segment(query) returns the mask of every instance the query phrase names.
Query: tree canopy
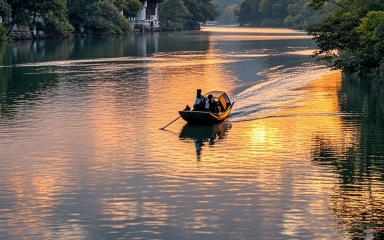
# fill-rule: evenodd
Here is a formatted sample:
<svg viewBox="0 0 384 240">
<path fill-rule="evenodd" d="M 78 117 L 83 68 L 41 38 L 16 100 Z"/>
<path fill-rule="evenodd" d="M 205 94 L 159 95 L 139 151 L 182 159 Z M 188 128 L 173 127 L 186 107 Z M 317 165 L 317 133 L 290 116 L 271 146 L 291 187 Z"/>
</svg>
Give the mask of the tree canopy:
<svg viewBox="0 0 384 240">
<path fill-rule="evenodd" d="M 160 8 L 160 12 L 159 12 L 162 24 L 163 29 L 166 30 L 171 30 L 178 31 L 183 30 L 183 26 L 187 23 L 186 19 L 191 17 L 192 16 L 184 4 L 182 0 L 166 0 L 161 4 Z"/>
<path fill-rule="evenodd" d="M 380 0 L 365 1 L 361 0 L 341 0 L 337 1 L 331 0 L 310 0 L 309 4 L 318 11 L 324 11 L 325 7 L 332 6 L 332 11 L 321 21 L 308 27 L 307 31 L 313 38 L 317 44 L 318 48 L 312 56 L 324 61 L 332 68 L 339 69 L 349 72 L 358 72 L 364 76 L 366 73 L 373 72 L 384 73 L 384 2 Z"/>
<path fill-rule="evenodd" d="M 216 5 L 211 2 L 213 0 L 165 0 L 160 6 L 160 20 L 167 30 L 179 30 L 184 29 L 188 30 L 199 29 L 200 27 L 200 23 L 204 23 L 209 20 L 212 21 L 217 19 L 219 13 Z"/>
<path fill-rule="evenodd" d="M 7 16 L 11 15 L 12 10 L 10 5 L 4 0 L 0 0 L 0 15 L 3 19 L 6 15 Z"/>
<path fill-rule="evenodd" d="M 192 14 L 190 18 L 186 19 L 186 28 L 189 29 L 196 29 L 200 28 L 198 23 L 200 22 L 204 23 L 209 20 L 212 21 L 217 19 L 218 15 L 218 10 L 214 4 L 210 1 L 212 0 L 183 0 L 185 5 L 190 13 Z"/>
<path fill-rule="evenodd" d="M 5 24 L 0 24 L 0 38 L 9 34 L 15 25 L 27 26 L 32 30 L 42 30 L 47 36 L 58 37 L 65 37 L 73 35 L 74 32 L 97 35 L 122 34 L 126 33 L 132 30 L 131 25 L 127 18 L 135 18 L 142 7 L 141 0 L 36 0 L 0 0 L 0 15 L 2 19 L 6 19 Z M 164 29 L 172 30 L 193 29 L 199 29 L 199 23 L 203 22 L 216 20 L 218 16 L 218 6 L 212 3 L 211 0 L 166 0 L 160 4 L 160 19 L 163 23 Z"/>
<path fill-rule="evenodd" d="M 0 30 L 6 28 L 5 33 L 9 34 L 14 25 L 18 25 L 27 26 L 31 29 L 43 30 L 46 35 L 54 37 L 64 37 L 71 36 L 75 30 L 83 29 L 88 33 L 104 35 L 107 34 L 118 34 L 125 33 L 131 30 L 131 26 L 126 17 L 135 17 L 142 6 L 140 0 L 47 0 L 0 0 L 0 15 L 6 22 L 0 26 Z M 44 21 L 40 21 L 41 17 Z"/>
<path fill-rule="evenodd" d="M 212 3 L 217 6 L 218 12 L 219 14 L 217 19 L 217 23 L 226 25 L 229 24 L 236 24 L 238 23 L 237 18 L 237 12 L 239 11 L 241 3 L 245 1 L 243 0 L 212 0 Z"/>
<path fill-rule="evenodd" d="M 119 0 L 121 1 L 105 0 L 69 0 L 69 19 L 72 25 L 77 29 L 84 29 L 85 32 L 89 34 L 96 34 L 100 35 L 111 34 L 119 34 L 128 32 L 131 29 L 128 20 L 121 15 L 120 11 L 127 6 L 127 1 Z"/>
<path fill-rule="evenodd" d="M 234 4 L 225 8 L 225 9 L 221 15 L 221 23 L 227 25 L 232 24 L 236 24 L 238 23 L 238 19 L 237 14 L 240 9 L 240 6 L 236 4 Z"/>
<path fill-rule="evenodd" d="M 321 18 L 321 14 L 316 12 L 307 5 L 307 0 L 246 0 L 240 5 L 240 9 L 237 14 L 238 16 L 238 21 L 240 25 L 246 25 L 268 27 L 288 27 L 298 29 L 303 29 L 303 27 L 315 22 Z"/>
</svg>

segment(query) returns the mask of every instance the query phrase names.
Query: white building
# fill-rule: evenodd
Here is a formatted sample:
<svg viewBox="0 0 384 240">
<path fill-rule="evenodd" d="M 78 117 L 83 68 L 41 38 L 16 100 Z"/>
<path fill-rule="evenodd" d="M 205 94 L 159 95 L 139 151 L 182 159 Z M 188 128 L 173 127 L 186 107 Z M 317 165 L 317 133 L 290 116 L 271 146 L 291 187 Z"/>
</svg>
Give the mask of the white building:
<svg viewBox="0 0 384 240">
<path fill-rule="evenodd" d="M 143 6 L 144 7 L 140 10 L 136 19 L 134 19 L 133 23 L 134 30 L 137 31 L 143 32 L 144 31 L 159 31 L 160 29 L 160 24 L 158 11 L 159 7 L 159 4 L 165 0 L 140 0 Z"/>
</svg>

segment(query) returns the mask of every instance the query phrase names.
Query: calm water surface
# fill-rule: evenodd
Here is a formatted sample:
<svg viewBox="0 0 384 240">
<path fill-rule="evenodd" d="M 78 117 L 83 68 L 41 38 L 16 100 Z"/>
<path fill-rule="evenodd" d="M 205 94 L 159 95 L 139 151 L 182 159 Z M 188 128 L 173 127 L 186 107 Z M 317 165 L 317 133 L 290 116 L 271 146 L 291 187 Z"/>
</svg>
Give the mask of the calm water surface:
<svg viewBox="0 0 384 240">
<path fill-rule="evenodd" d="M 0 239 L 372 239 L 384 236 L 384 146 L 383 87 L 345 78 L 338 72 L 332 72 L 308 57 L 315 48 L 315 44 L 305 33 L 281 29 L 220 28 L 209 27 L 199 31 L 189 32 L 140 34 L 113 38 L 88 38 L 59 41 L 48 40 L 19 42 L 12 46 L 0 46 Z M 228 120 L 212 127 L 192 127 L 179 119 L 164 130 L 158 130 L 178 117 L 177 111 L 192 103 L 197 87 L 204 91 L 225 90 L 236 104 Z"/>
</svg>

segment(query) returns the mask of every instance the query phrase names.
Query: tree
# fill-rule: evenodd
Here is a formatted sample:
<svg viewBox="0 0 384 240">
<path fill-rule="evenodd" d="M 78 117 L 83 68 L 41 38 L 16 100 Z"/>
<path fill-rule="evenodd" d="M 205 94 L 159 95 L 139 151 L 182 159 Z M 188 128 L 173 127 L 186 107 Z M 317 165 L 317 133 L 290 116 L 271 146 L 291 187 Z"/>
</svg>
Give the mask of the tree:
<svg viewBox="0 0 384 240">
<path fill-rule="evenodd" d="M 240 9 L 237 14 L 238 18 L 238 21 L 240 25 L 244 25 L 249 24 L 254 26 L 261 25 L 262 20 L 264 19 L 264 14 L 259 11 L 260 1 L 261 0 L 246 0 L 240 5 Z"/>
<path fill-rule="evenodd" d="M 294 3 L 299 0 L 247 0 L 241 4 L 239 13 L 238 11 L 239 23 L 240 25 L 249 24 L 255 26 L 278 27 L 284 27 L 285 25 L 284 19 L 289 15 L 287 9 L 289 5 Z"/>
<path fill-rule="evenodd" d="M 324 0 L 310 0 L 310 5 L 319 11 L 324 11 L 324 7 L 328 5 L 333 5 L 331 13 L 320 22 L 308 27 L 307 30 L 308 34 L 313 36 L 313 38 L 317 44 L 318 48 L 312 56 L 327 62 L 329 67 L 343 70 L 347 72 L 360 72 L 364 77 L 365 73 L 379 70 L 381 72 L 384 68 L 384 61 L 382 57 L 384 52 L 384 42 L 377 36 L 384 36 L 382 29 L 384 29 L 384 22 L 381 13 L 376 11 L 384 10 L 384 3 L 380 0 L 365 1 L 361 0 L 341 0 L 337 2 Z"/>
<path fill-rule="evenodd" d="M 2 0 L 0 0 L 0 18 L 1 16 L 3 20 L 6 16 L 10 16 L 12 11 L 11 7 L 6 1 Z"/>
<path fill-rule="evenodd" d="M 40 26 L 43 28 L 44 25 L 41 24 L 39 18 L 41 16 L 44 18 L 44 15 L 51 16 L 51 19 L 58 18 L 54 21 L 50 21 L 50 19 L 45 19 L 43 20 L 47 20 L 49 26 L 53 28 L 57 27 L 55 35 L 58 36 L 67 36 L 72 30 L 67 18 L 67 0 L 57 0 L 53 1 L 49 0 L 26 0 L 22 1 L 16 0 L 8 0 L 7 3 L 11 7 L 12 11 L 12 21 L 8 23 L 8 33 L 10 32 L 12 27 L 16 24 L 19 25 L 28 26 L 32 31 L 36 26 Z M 52 24 L 56 24 L 61 25 L 61 27 L 52 25 Z M 39 29 L 41 30 L 45 30 L 47 29 Z M 60 28 L 63 31 L 59 31 Z M 47 30 L 49 33 L 49 28 Z"/>
<path fill-rule="evenodd" d="M 343 63 L 342 59 L 339 58 L 340 54 L 344 54 L 350 52 L 354 52 L 358 47 L 358 37 L 355 30 L 356 25 L 359 23 L 359 18 L 352 14 L 346 13 L 342 15 L 334 14 L 329 15 L 323 22 L 317 23 L 307 28 L 308 34 L 313 36 L 314 39 L 317 44 L 318 48 L 314 53 L 313 56 L 326 62 L 329 67 L 339 69 Z M 351 70 L 355 69 L 353 56 L 348 56 L 351 65 L 347 67 Z"/>
<path fill-rule="evenodd" d="M 159 14 L 161 23 L 164 30 L 169 30 L 178 31 L 182 30 L 187 18 L 191 17 L 192 16 L 189 12 L 187 8 L 185 6 L 182 0 L 165 0 L 160 6 Z"/>
<path fill-rule="evenodd" d="M 370 11 L 366 16 L 362 18 L 360 23 L 356 30 L 360 37 L 360 42 L 363 47 L 360 52 L 364 53 L 367 58 L 363 63 L 363 68 L 369 71 L 374 70 L 378 71 L 382 73 L 384 72 L 384 11 Z"/>
<path fill-rule="evenodd" d="M 296 29 L 304 29 L 308 27 L 310 25 L 315 23 L 316 22 L 320 21 L 321 17 L 321 14 L 317 13 L 306 4 L 306 0 L 299 0 L 294 3 L 288 5 L 287 7 L 287 11 L 288 15 L 284 20 L 285 25 L 288 27 Z"/>
<path fill-rule="evenodd" d="M 111 0 L 112 4 L 117 7 L 120 11 L 123 11 L 123 15 L 127 17 L 136 17 L 137 15 L 137 14 L 142 7 L 142 3 L 138 0 Z"/>
<path fill-rule="evenodd" d="M 378 27 L 383 20 L 384 22 L 384 11 L 370 11 L 366 16 L 361 19 L 361 22 L 357 28 L 357 32 L 361 34 L 361 39 L 362 43 L 368 45 L 377 42 L 379 39 L 380 41 L 379 36 Z"/>
<path fill-rule="evenodd" d="M 1 19 L 5 19 L 6 16 L 10 16 L 12 11 L 10 5 L 6 2 L 4 0 L 0 0 L 0 15 Z M 7 32 L 5 24 L 1 23 L 0 26 L 0 41 L 3 41 L 7 39 Z"/>
<path fill-rule="evenodd" d="M 112 34 L 120 34 L 125 33 L 131 30 L 130 24 L 127 19 L 122 16 L 121 11 L 118 7 L 114 5 L 114 0 L 69 0 L 69 18 L 72 24 L 76 29 L 80 29 L 84 28 L 85 32 L 91 34 L 105 35 Z M 122 6 L 120 1 L 118 5 Z"/>
<path fill-rule="evenodd" d="M 55 38 L 59 37 L 63 37 L 65 38 L 73 36 L 74 29 L 72 25 L 70 25 L 68 21 L 64 19 L 66 17 L 55 14 L 53 11 L 48 11 L 48 12 L 44 14 L 44 32 L 46 36 Z"/>
<path fill-rule="evenodd" d="M 184 0 L 184 4 L 192 15 L 190 19 L 187 19 L 187 21 L 186 26 L 185 24 L 186 29 L 199 29 L 200 26 L 199 23 L 200 22 L 204 23 L 209 20 L 212 21 L 217 19 L 218 15 L 218 10 L 216 6 L 211 3 L 211 0 Z"/>
<path fill-rule="evenodd" d="M 43 24 L 44 31 L 47 36 L 56 37 L 69 37 L 73 35 L 74 30 L 73 26 L 69 23 L 67 16 L 68 16 L 68 11 L 66 6 L 68 1 L 64 0 L 55 0 L 56 6 L 46 11 L 42 14 L 44 21 L 44 26 Z"/>
<path fill-rule="evenodd" d="M 12 28 L 15 24 L 17 25 L 30 26 L 31 19 L 31 15 L 35 14 L 27 7 L 31 5 L 32 4 L 28 2 L 33 0 L 20 1 L 16 0 L 7 0 L 7 4 L 11 7 L 12 10 L 11 15 L 11 20 L 7 22 L 7 28 L 8 34 L 11 32 Z M 33 21 L 32 20 L 32 25 L 34 25 Z"/>
<path fill-rule="evenodd" d="M 309 0 L 308 5 L 308 6 L 312 8 L 316 11 L 323 12 L 324 8 L 327 4 L 333 4 L 339 7 L 344 9 L 345 10 L 350 11 L 350 9 L 346 6 L 348 6 L 348 2 L 347 4 L 340 3 L 340 1 L 334 0 Z"/>
<path fill-rule="evenodd" d="M 226 14 L 226 16 L 225 18 L 229 18 L 227 14 L 230 13 L 225 11 L 229 6 L 236 5 L 239 7 L 240 5 L 244 0 L 212 0 L 212 3 L 216 5 L 217 6 L 218 16 L 217 21 L 221 23 L 226 24 L 227 19 L 223 23 L 223 14 Z M 233 17 L 237 19 L 237 17 L 236 12 L 234 17 L 233 15 Z M 228 12 L 229 10 L 229 9 L 227 10 Z M 237 23 L 237 22 L 238 21 L 234 22 Z"/>
<path fill-rule="evenodd" d="M 142 3 L 140 1 L 136 0 L 127 0 L 127 2 L 124 9 L 124 16 L 129 17 L 136 17 L 138 13 L 141 9 L 142 7 Z"/>
<path fill-rule="evenodd" d="M 230 6 L 228 6 L 222 14 L 222 23 L 225 24 L 234 24 L 238 22 L 238 18 L 236 14 L 240 9 L 240 6 L 236 4 Z"/>
</svg>

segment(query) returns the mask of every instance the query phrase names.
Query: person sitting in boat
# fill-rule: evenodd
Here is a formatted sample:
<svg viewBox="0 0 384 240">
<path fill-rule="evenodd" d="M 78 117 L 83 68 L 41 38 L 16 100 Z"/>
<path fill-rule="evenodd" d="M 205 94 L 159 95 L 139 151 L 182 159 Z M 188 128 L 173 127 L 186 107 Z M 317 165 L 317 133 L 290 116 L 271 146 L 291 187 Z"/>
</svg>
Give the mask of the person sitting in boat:
<svg viewBox="0 0 384 240">
<path fill-rule="evenodd" d="M 193 106 L 193 110 L 196 111 L 204 111 L 205 109 L 206 102 L 205 98 L 201 93 L 201 89 L 197 89 L 197 93 L 194 105 Z"/>
<path fill-rule="evenodd" d="M 208 107 L 205 108 L 210 112 L 217 113 L 219 113 L 219 108 L 218 101 L 217 103 L 213 97 L 213 95 L 209 94 L 208 97 Z"/>
</svg>

